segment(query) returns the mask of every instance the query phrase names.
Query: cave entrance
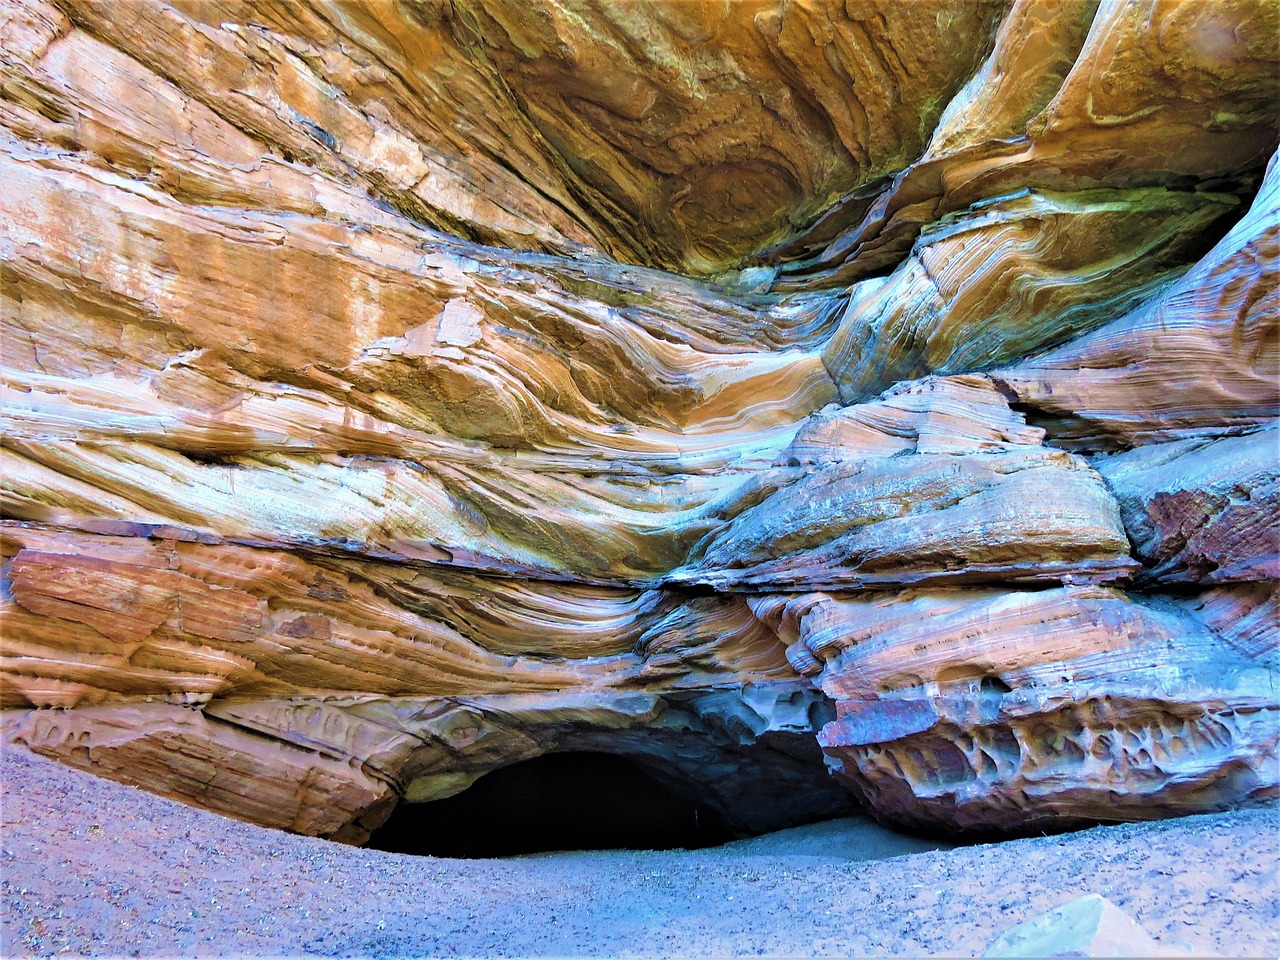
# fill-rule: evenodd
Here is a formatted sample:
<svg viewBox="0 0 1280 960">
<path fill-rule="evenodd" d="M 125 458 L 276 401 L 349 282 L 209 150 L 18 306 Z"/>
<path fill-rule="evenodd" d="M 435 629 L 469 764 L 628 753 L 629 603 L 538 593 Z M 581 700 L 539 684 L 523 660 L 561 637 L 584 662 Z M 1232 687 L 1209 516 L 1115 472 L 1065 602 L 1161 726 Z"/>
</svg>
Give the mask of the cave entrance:
<svg viewBox="0 0 1280 960">
<path fill-rule="evenodd" d="M 719 845 L 735 838 L 714 809 L 674 794 L 634 763 L 616 755 L 593 753 L 562 753 L 546 755 L 490 772 L 459 795 L 431 802 L 399 804 L 386 823 L 372 834 L 367 846 L 385 851 L 452 858 L 490 858 L 564 850 L 639 849 L 649 850 L 694 849 Z"/>
</svg>

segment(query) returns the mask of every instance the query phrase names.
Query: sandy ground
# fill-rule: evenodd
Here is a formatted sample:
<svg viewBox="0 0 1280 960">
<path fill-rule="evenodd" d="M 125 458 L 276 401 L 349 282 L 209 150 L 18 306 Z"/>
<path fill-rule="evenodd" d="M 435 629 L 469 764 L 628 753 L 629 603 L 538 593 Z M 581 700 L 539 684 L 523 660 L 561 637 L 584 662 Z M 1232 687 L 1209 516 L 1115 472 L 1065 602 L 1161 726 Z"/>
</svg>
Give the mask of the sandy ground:
<svg viewBox="0 0 1280 960">
<path fill-rule="evenodd" d="M 975 956 L 1009 927 L 1084 894 L 1098 893 L 1115 901 L 1162 943 L 1229 957 L 1280 955 L 1277 865 L 1280 858 L 1280 813 L 1275 808 L 1089 830 L 1069 835 L 937 850 L 856 819 L 833 822 L 703 851 L 564 853 L 485 861 L 439 860 L 357 849 L 257 828 L 88 776 L 10 748 L 4 751 L 0 952 L 6 957 L 39 955 L 182 956 Z"/>
</svg>

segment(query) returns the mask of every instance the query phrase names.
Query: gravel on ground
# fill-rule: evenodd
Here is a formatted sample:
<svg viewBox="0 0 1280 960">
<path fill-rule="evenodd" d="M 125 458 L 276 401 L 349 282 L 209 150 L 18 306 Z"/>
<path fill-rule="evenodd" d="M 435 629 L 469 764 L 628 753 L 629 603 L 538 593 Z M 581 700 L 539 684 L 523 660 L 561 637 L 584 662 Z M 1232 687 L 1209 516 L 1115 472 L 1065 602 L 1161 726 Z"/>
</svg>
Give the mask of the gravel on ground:
<svg viewBox="0 0 1280 960">
<path fill-rule="evenodd" d="M 996 936 L 1029 918 L 1088 893 L 1110 898 L 1163 944 L 1226 957 L 1280 956 L 1280 810 L 1272 807 L 1086 830 L 1070 834 L 948 848 L 896 834 L 862 819 L 836 821 L 705 850 L 568 852 L 499 860 L 446 860 L 359 849 L 256 827 L 106 781 L 6 746 L 0 761 L 4 781 L 0 841 L 0 952 L 4 956 L 333 957 L 978 956 Z"/>
</svg>

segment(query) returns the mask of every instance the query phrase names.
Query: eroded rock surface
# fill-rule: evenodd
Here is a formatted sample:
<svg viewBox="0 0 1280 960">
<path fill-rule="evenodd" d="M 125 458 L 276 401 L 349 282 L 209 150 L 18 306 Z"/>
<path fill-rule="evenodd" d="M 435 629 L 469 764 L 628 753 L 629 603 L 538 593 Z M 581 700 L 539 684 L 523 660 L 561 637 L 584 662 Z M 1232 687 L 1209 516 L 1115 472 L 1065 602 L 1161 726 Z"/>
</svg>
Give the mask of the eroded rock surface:
<svg viewBox="0 0 1280 960">
<path fill-rule="evenodd" d="M 1247 214 L 1208 254 L 1163 293 L 1127 315 L 1064 346 L 993 375 L 1065 446 L 1090 449 L 1112 449 L 1195 436 L 1211 436 L 1253 430 L 1274 421 L 1280 402 L 1280 386 L 1274 374 L 1280 363 L 1280 283 L 1274 265 L 1280 253 L 1280 182 L 1273 155 L 1267 177 Z"/>
<path fill-rule="evenodd" d="M 1143 577 L 1166 582 L 1211 583 L 1274 581 L 1280 577 L 1280 553 L 1275 523 L 1280 504 L 1280 432 L 1274 427 L 1246 435 L 1212 440 L 1188 440 L 1144 446 L 1118 455 L 1099 459 L 1098 466 L 1116 496 L 1137 556 L 1147 568 Z"/>
<path fill-rule="evenodd" d="M 1280 9 L 1262 0 L 759 3 L 184 3 L 0 0 L 0 257 L 3 261 L 3 660 L 0 691 L 8 740 L 90 770 L 271 826 L 361 843 L 397 803 L 450 797 L 493 769 L 558 750 L 622 753 L 747 833 L 813 820 L 862 804 L 887 820 L 939 829 L 1009 830 L 1206 810 L 1276 796 L 1276 297 Z"/>
<path fill-rule="evenodd" d="M 1168 804 L 1193 806 L 1272 796 L 1278 784 L 1275 756 L 1280 729 L 1272 669 L 1238 651 L 1166 602 L 1134 599 L 1112 588 L 1064 587 L 1031 593 L 988 590 L 921 591 L 854 598 L 816 594 L 785 600 L 753 601 L 790 644 L 787 658 L 838 702 L 838 716 L 819 736 L 839 778 L 850 780 L 882 815 L 911 827 L 1016 829 L 1039 825 L 1160 816 Z"/>
</svg>

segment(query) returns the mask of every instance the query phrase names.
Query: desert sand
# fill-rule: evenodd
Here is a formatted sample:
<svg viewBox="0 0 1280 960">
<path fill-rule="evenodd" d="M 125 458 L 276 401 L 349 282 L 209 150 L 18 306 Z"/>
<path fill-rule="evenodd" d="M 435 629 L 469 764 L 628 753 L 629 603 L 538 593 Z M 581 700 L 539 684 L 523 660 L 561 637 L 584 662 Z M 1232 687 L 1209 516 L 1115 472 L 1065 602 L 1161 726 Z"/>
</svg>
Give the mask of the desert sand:
<svg viewBox="0 0 1280 960">
<path fill-rule="evenodd" d="M 894 833 L 864 819 L 834 821 L 699 851 L 559 853 L 500 860 L 443 860 L 348 847 L 227 819 L 7 748 L 3 757 L 3 955 L 8 956 L 608 956 L 976 956 L 1008 928 L 1076 897 L 1097 892 L 1115 902 L 1161 943 L 1199 955 L 1274 957 L 1280 950 L 1278 880 L 1280 813 L 1275 807 L 1091 829 L 1075 833 L 950 848 Z"/>
</svg>

